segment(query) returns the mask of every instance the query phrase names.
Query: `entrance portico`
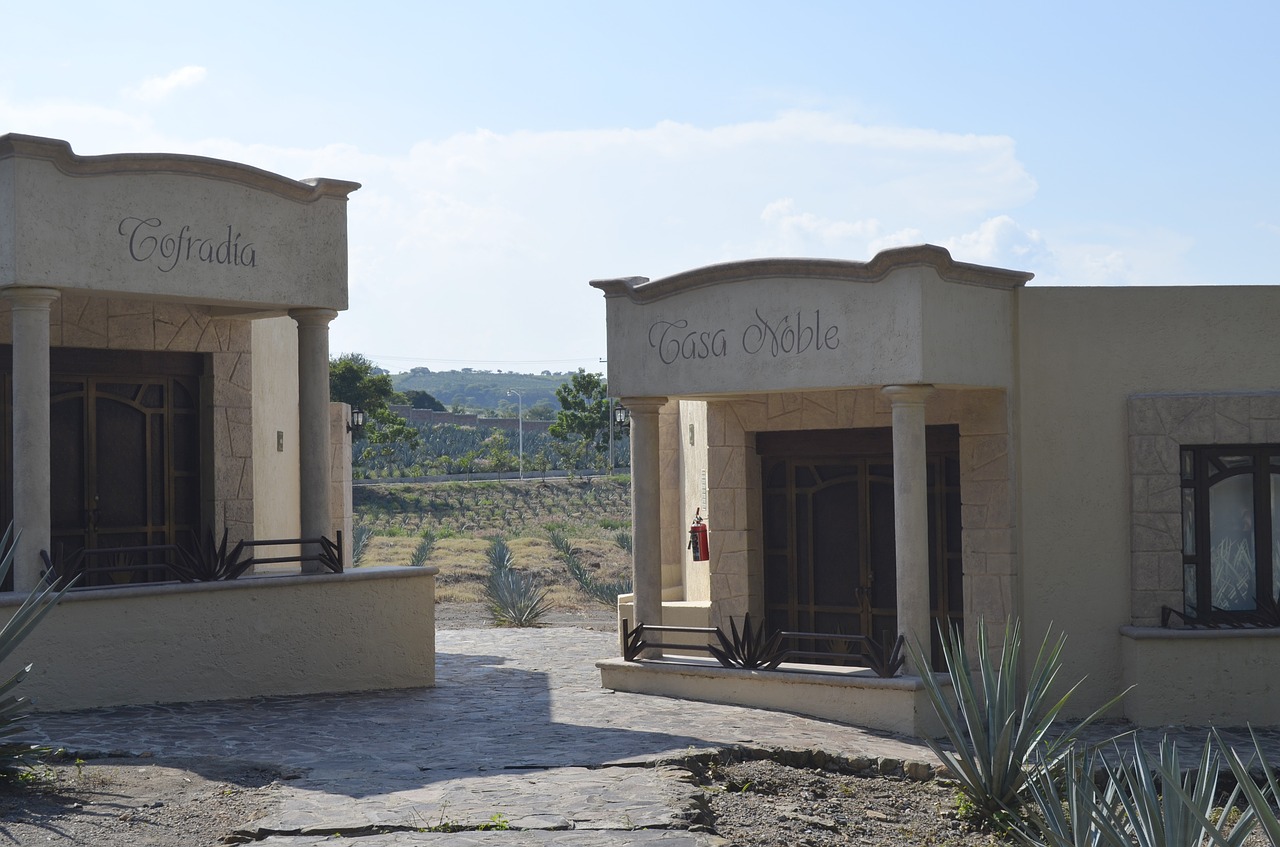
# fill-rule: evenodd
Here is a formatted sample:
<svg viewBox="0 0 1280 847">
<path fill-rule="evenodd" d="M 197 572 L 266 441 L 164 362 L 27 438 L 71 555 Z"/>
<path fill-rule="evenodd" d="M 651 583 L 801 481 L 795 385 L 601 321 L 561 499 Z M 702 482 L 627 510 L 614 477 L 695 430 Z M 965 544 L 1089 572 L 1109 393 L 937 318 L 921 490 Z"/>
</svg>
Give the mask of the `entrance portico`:
<svg viewBox="0 0 1280 847">
<path fill-rule="evenodd" d="M 329 324 L 347 305 L 346 198 L 359 184 L 326 178 L 298 181 L 233 162 L 169 154 L 76 155 L 65 141 L 13 134 L 0 136 L 0 519 L 18 531 L 13 592 L 0 591 L 0 607 L 15 608 L 46 572 L 78 582 L 7 666 L 34 664 L 22 690 L 50 709 L 431 684 L 433 676 L 433 569 L 411 574 L 339 573 L 350 559 L 349 527 L 339 554 L 336 539 L 350 521 L 350 432 L 346 406 L 329 403 Z"/>
<path fill-rule="evenodd" d="M 294 317 L 298 358 L 296 433 L 280 432 L 280 444 L 297 450 L 302 506 L 294 522 L 303 537 L 333 536 L 328 378 L 328 323 L 346 306 L 346 200 L 359 184 L 327 179 L 298 182 L 239 164 L 178 155 L 77 156 L 65 141 L 12 134 L 0 137 L 0 305 L 0 344 L 12 344 L 11 460 L 12 518 L 21 535 L 15 561 L 15 589 L 34 588 L 44 567 L 41 555 L 56 556 L 54 524 L 71 550 L 92 546 L 189 545 L 197 531 L 254 539 L 252 327 L 254 321 Z M 175 357 L 185 356 L 190 383 L 165 385 Z M 102 523 L 114 509 L 118 531 L 109 539 Z M 65 361 L 52 372 L 57 397 L 51 395 L 51 348 Z M 51 445 L 51 423 L 62 439 Z"/>
<path fill-rule="evenodd" d="M 1012 294 L 1030 274 L 954 263 L 943 249 L 927 246 L 886 251 L 867 263 L 802 260 L 759 260 L 708 267 L 654 282 L 636 278 L 592 282 L 607 295 L 610 389 L 632 413 L 635 563 L 634 598 L 624 598 L 620 615 L 629 622 L 741 628 L 745 614 L 776 629 L 884 639 L 882 626 L 928 648 L 935 626 L 986 623 L 996 642 L 1015 605 L 1012 473 L 1008 439 L 1009 396 L 1013 388 Z M 699 506 L 710 525 L 710 560 L 701 567 L 686 556 L 678 568 L 654 555 L 671 550 Z M 932 460 L 926 431 L 952 432 L 952 473 L 942 458 Z M 786 466 L 770 460 L 785 435 Z M 662 522 L 676 501 L 682 522 Z M 678 422 L 666 432 L 654 425 L 662 416 Z M 954 474 L 952 506 L 947 501 L 947 473 Z"/>
</svg>

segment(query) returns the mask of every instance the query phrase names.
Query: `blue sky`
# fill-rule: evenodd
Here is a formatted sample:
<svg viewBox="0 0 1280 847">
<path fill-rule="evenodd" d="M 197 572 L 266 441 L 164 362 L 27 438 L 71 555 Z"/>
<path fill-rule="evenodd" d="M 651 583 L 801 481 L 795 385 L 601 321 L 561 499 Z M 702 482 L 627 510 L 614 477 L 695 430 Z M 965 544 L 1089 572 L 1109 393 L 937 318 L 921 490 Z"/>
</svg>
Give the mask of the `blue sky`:
<svg viewBox="0 0 1280 847">
<path fill-rule="evenodd" d="M 714 262 L 776 254 L 866 260 L 885 247 L 924 242 L 946 245 L 957 259 L 1033 271 L 1038 285 L 1280 284 L 1280 168 L 1276 168 L 1280 6 L 1273 3 L 1135 3 L 591 2 L 221 2 L 212 6 L 80 3 L 36 4 L 0 0 L 0 130 L 64 138 L 80 153 L 181 152 L 238 160 L 296 178 L 323 176 L 363 182 L 349 203 L 351 309 L 332 324 L 332 350 L 365 352 L 389 368 L 599 369 L 605 346 L 603 298 L 587 280 L 615 276 L 658 277 Z"/>
</svg>

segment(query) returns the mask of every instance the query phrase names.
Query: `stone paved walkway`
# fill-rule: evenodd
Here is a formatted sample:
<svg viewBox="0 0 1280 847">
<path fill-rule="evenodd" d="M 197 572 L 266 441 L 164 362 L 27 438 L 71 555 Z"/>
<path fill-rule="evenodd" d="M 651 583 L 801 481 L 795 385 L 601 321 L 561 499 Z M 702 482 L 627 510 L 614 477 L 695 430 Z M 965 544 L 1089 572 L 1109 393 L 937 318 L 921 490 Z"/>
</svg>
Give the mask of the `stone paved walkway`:
<svg viewBox="0 0 1280 847">
<path fill-rule="evenodd" d="M 82 754 L 105 753 L 261 763 L 286 772 L 279 811 L 245 826 L 267 844 L 309 847 L 359 833 L 362 847 L 408 844 L 609 846 L 614 845 L 715 845 L 717 837 L 687 829 L 697 803 L 697 792 L 668 761 L 699 752 L 735 747 L 820 751 L 846 757 L 890 758 L 910 762 L 936 761 L 923 743 L 843 725 L 778 713 L 602 690 L 594 661 L 616 652 L 615 635 L 575 628 L 451 630 L 437 632 L 438 678 L 436 688 L 365 694 L 268 698 L 233 702 L 118 708 L 37 717 L 29 723 L 49 744 Z M 416 830 L 443 823 L 475 828 L 491 822 L 498 815 L 514 830 L 419 834 Z M 1201 746 L 1205 732 L 1192 729 L 1182 733 L 1189 746 Z M 1267 745 L 1280 752 L 1280 740 L 1268 732 Z"/>
</svg>

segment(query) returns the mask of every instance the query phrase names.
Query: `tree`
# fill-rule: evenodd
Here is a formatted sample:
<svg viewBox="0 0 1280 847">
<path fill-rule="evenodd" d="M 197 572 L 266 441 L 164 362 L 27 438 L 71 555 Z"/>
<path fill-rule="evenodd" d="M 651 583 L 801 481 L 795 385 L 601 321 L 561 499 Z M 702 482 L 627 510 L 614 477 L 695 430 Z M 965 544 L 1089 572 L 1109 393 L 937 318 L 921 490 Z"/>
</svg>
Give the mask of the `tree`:
<svg viewBox="0 0 1280 847">
<path fill-rule="evenodd" d="M 380 373 L 372 361 L 357 352 L 342 355 L 330 361 L 330 394 L 333 401 L 346 403 L 369 414 L 386 409 L 389 403 L 403 402 L 404 397 L 395 391 L 390 374 Z"/>
<path fill-rule="evenodd" d="M 557 413 L 551 403 L 545 400 L 540 400 L 524 410 L 524 419 L 531 421 L 551 421 L 556 419 Z"/>
<path fill-rule="evenodd" d="M 567 458 L 573 458 L 580 462 L 589 462 L 607 450 L 609 421 L 609 405 L 606 383 L 600 374 L 589 373 L 581 368 L 556 390 L 556 396 L 562 407 L 549 429 L 550 436 L 564 443 L 566 449 L 556 448 Z M 580 444 L 580 449 L 572 449 L 576 442 Z"/>
<path fill-rule="evenodd" d="M 361 436 L 367 444 L 357 458 L 357 463 L 366 461 L 376 455 L 388 455 L 399 443 L 415 449 L 418 441 L 418 432 L 401 417 L 390 411 L 389 404 L 405 402 L 404 396 L 395 391 L 390 375 L 379 369 L 366 357 L 357 353 L 343 354 L 330 362 L 330 395 L 332 400 L 346 403 L 365 412 L 366 424 Z"/>
<path fill-rule="evenodd" d="M 446 411 L 445 407 L 440 401 L 428 392 L 419 390 L 408 390 L 402 393 L 409 404 L 416 409 L 427 409 L 442 412 Z"/>
</svg>

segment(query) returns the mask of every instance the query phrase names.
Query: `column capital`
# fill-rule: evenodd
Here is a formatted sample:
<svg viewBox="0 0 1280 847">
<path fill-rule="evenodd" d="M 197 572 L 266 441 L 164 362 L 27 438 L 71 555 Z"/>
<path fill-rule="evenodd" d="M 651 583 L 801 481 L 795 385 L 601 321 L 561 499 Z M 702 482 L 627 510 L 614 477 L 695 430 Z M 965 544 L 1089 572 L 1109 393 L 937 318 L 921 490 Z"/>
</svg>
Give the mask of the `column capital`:
<svg viewBox="0 0 1280 847">
<path fill-rule="evenodd" d="M 288 314 L 301 326 L 326 326 L 339 315 L 336 310 L 321 308 L 301 308 L 289 310 Z"/>
<path fill-rule="evenodd" d="M 930 396 L 936 391 L 932 384 L 898 384 L 882 386 L 881 392 L 888 397 L 892 405 L 923 405 Z"/>
<path fill-rule="evenodd" d="M 667 404 L 669 398 L 662 396 L 651 396 L 647 397 L 620 397 L 617 402 L 633 414 L 657 414 L 663 406 Z"/>
<path fill-rule="evenodd" d="M 60 297 L 60 291 L 54 288 L 40 287 L 14 286 L 0 289 L 0 298 L 11 301 L 13 309 L 39 309 L 48 310 L 53 302 Z"/>
</svg>

